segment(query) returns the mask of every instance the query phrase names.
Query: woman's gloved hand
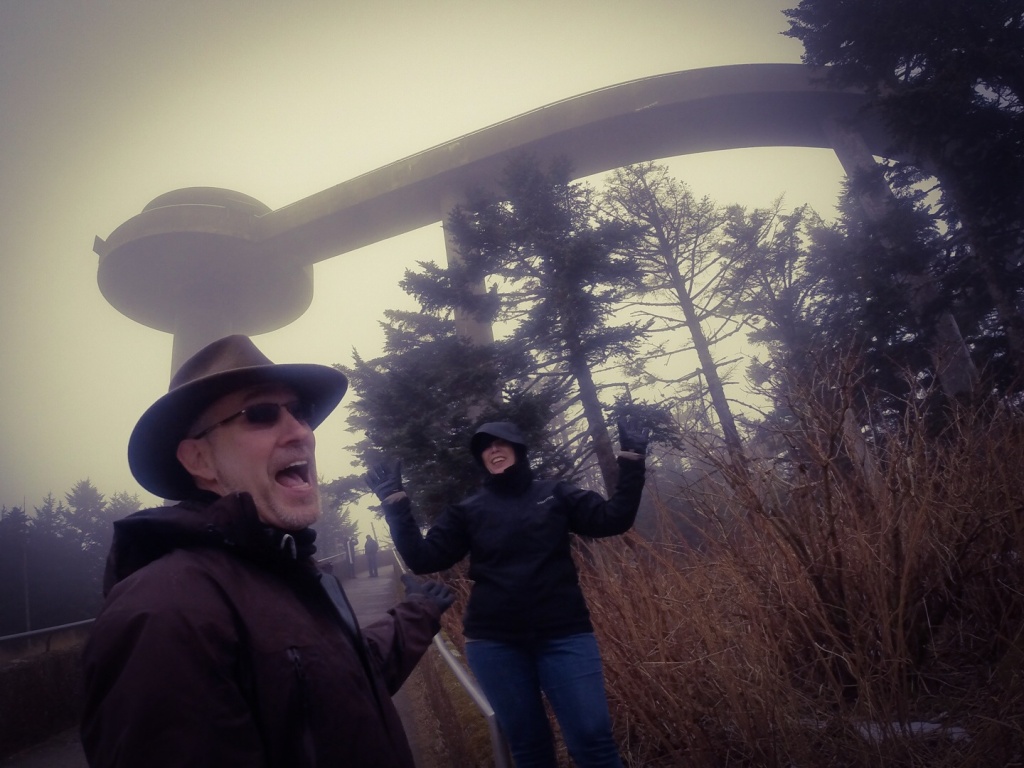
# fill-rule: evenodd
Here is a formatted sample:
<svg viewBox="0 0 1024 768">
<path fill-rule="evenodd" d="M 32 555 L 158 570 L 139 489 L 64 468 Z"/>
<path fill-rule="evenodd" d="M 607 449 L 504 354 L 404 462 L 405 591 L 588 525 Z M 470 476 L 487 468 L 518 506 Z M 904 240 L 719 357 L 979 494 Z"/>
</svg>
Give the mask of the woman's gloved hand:
<svg viewBox="0 0 1024 768">
<path fill-rule="evenodd" d="M 628 418 L 617 421 L 621 450 L 645 456 L 647 451 L 651 433 L 650 428 L 640 424 L 635 424 Z"/>
<path fill-rule="evenodd" d="M 401 476 L 401 463 L 399 459 L 390 459 L 385 461 L 375 463 L 369 466 L 364 478 L 368 486 L 381 501 L 394 494 L 403 491 Z"/>
</svg>

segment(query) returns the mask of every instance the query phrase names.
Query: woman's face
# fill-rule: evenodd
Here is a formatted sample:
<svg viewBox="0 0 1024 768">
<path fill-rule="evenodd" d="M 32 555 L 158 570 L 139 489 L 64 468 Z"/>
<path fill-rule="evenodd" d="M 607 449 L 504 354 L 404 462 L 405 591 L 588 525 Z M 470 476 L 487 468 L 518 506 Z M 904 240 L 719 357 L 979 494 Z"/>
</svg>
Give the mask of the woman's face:
<svg viewBox="0 0 1024 768">
<path fill-rule="evenodd" d="M 482 452 L 481 457 L 485 468 L 492 474 L 500 474 L 513 465 L 516 460 L 514 445 L 500 438 L 495 438 Z"/>
</svg>

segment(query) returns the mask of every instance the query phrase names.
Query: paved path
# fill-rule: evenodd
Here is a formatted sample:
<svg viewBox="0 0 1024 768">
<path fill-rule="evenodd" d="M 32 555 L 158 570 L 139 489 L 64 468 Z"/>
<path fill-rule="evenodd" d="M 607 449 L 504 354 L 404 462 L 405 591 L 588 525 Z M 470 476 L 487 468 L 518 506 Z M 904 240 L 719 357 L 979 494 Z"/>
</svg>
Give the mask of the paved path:
<svg viewBox="0 0 1024 768">
<path fill-rule="evenodd" d="M 63 732 L 41 744 L 0 761 L 1 768 L 88 768 L 78 736 L 78 727 Z"/>
<path fill-rule="evenodd" d="M 342 584 L 360 624 L 365 625 L 385 616 L 387 611 L 399 600 L 404 591 L 399 583 L 395 565 L 389 564 L 380 568 L 378 577 L 372 579 L 364 572 L 359 573 L 356 578 L 343 580 Z"/>
<path fill-rule="evenodd" d="M 344 580 L 343 585 L 360 625 L 365 625 L 385 616 L 387 611 L 400 599 L 404 592 L 399 580 L 397 567 L 392 564 L 380 567 L 378 578 L 369 578 L 366 573 L 360 573 L 357 578 Z M 403 687 L 392 698 L 401 719 L 416 761 L 419 766 L 417 737 L 419 732 L 412 704 L 409 699 L 407 688 Z"/>
<path fill-rule="evenodd" d="M 357 578 L 344 580 L 343 585 L 361 625 L 367 624 L 385 615 L 387 610 L 398 601 L 402 593 L 393 564 L 381 566 L 378 578 L 369 578 L 365 572 L 360 573 Z M 87 768 L 76 728 L 61 733 L 45 742 L 13 756 L 0 760 L 0 768 Z M 416 751 L 415 735 L 416 729 L 410 705 L 403 689 L 394 697 L 394 701 L 412 742 L 412 748 Z"/>
</svg>

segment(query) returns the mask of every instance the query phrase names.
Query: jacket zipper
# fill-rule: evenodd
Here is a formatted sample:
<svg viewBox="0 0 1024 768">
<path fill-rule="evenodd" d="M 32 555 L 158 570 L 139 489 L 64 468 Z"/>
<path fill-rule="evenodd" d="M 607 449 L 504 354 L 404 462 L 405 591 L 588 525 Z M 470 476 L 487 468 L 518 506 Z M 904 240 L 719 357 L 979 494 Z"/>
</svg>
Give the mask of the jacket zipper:
<svg viewBox="0 0 1024 768">
<path fill-rule="evenodd" d="M 292 646 L 287 649 L 287 657 L 291 663 L 296 687 L 296 695 L 290 704 L 289 718 L 292 722 L 295 753 L 297 757 L 301 755 L 304 766 L 316 766 L 315 749 L 310 724 L 309 699 L 308 695 L 306 674 L 301 653 L 298 648 Z"/>
</svg>

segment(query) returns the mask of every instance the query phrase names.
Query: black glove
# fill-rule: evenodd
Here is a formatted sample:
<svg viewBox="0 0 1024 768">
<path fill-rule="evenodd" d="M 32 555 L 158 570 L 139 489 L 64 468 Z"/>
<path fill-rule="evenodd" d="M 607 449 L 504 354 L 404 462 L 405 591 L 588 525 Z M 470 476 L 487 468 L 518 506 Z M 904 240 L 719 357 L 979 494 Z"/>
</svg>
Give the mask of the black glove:
<svg viewBox="0 0 1024 768">
<path fill-rule="evenodd" d="M 384 501 L 388 496 L 403 490 L 401 478 L 401 463 L 398 458 L 370 465 L 364 478 L 367 484 L 380 500 Z"/>
<path fill-rule="evenodd" d="M 406 590 L 406 595 L 420 594 L 424 595 L 434 602 L 439 608 L 441 613 L 448 609 L 455 601 L 455 595 L 446 585 L 441 582 L 433 580 L 420 580 L 411 574 L 405 573 L 400 576 Z"/>
<path fill-rule="evenodd" d="M 622 451 L 634 453 L 644 456 L 646 454 L 651 432 L 649 427 L 634 424 L 627 418 L 618 421 L 619 440 Z"/>
</svg>

